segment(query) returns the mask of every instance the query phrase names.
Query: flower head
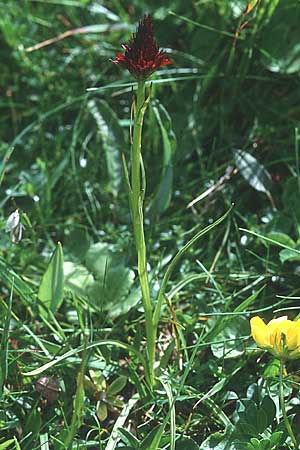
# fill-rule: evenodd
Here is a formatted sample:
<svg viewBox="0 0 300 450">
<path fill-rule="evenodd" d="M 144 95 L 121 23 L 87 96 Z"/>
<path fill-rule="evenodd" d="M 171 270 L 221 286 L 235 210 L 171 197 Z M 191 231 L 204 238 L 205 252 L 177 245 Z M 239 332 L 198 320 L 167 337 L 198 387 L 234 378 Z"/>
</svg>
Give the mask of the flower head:
<svg viewBox="0 0 300 450">
<path fill-rule="evenodd" d="M 143 19 L 140 22 L 136 32 L 132 37 L 128 44 L 123 44 L 122 46 L 125 51 L 125 55 L 121 53 L 116 53 L 116 59 L 112 62 L 123 66 L 138 80 L 144 80 L 160 67 L 171 64 L 171 61 L 165 51 L 159 49 L 158 45 L 154 38 L 153 25 L 152 20 L 150 15 L 145 15 Z"/>
<path fill-rule="evenodd" d="M 259 347 L 269 350 L 273 355 L 282 360 L 295 359 L 300 358 L 300 320 L 293 321 L 288 319 L 286 315 L 272 320 L 267 324 L 259 317 L 257 316 L 250 319 L 251 333 L 253 338 Z"/>
<path fill-rule="evenodd" d="M 10 236 L 12 243 L 16 244 L 20 242 L 22 238 L 23 230 L 25 230 L 24 226 L 21 222 L 21 218 L 18 209 L 15 210 L 15 211 L 10 214 L 6 223 L 5 232 L 10 233 Z"/>
</svg>

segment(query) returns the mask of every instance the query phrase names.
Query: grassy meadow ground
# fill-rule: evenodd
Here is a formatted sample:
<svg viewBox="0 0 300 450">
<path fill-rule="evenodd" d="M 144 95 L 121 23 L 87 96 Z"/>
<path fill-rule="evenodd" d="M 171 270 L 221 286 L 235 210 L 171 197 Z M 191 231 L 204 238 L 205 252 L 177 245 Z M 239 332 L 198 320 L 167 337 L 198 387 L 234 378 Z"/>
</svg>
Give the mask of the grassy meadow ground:
<svg viewBox="0 0 300 450">
<path fill-rule="evenodd" d="M 0 450 L 124 449 L 164 450 L 265 450 L 294 448 L 286 432 L 278 403 L 278 360 L 257 348 L 250 336 L 249 318 L 258 314 L 266 320 L 285 314 L 294 319 L 299 312 L 300 275 L 300 4 L 298 0 L 178 0 L 143 2 L 139 0 L 2 0 L 0 20 L 0 195 L 2 231 L 0 235 Z M 231 210 L 222 222 L 197 241 L 178 262 L 169 281 L 160 320 L 156 351 L 159 366 L 155 389 L 150 392 L 144 379 L 145 325 L 137 274 L 136 257 L 122 165 L 122 153 L 129 160 L 130 105 L 135 84 L 130 74 L 110 61 L 128 40 L 144 13 L 151 13 L 158 42 L 171 56 L 173 63 L 153 74 L 152 101 L 146 114 L 143 133 L 143 154 L 147 180 L 144 217 L 149 263 L 149 275 L 153 302 L 166 269 L 176 253 L 197 233 Z M 288 363 L 284 387 L 287 411 L 297 437 L 300 424 L 299 361 Z M 18 209 L 24 228 L 21 242 L 13 243 L 9 232 L 5 232 L 9 215 Z"/>
</svg>

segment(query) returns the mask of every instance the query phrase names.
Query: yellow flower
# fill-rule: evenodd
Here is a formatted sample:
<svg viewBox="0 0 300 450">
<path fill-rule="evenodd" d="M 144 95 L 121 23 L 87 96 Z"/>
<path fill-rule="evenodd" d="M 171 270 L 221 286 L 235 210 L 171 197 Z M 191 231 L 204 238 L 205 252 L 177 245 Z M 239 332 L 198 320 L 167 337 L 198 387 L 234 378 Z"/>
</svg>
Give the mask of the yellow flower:
<svg viewBox="0 0 300 450">
<path fill-rule="evenodd" d="M 294 321 L 288 319 L 286 315 L 272 320 L 267 324 L 259 317 L 257 316 L 250 319 L 251 333 L 253 338 L 259 347 L 269 350 L 273 355 L 282 360 L 295 359 L 300 358 L 300 320 Z"/>
</svg>

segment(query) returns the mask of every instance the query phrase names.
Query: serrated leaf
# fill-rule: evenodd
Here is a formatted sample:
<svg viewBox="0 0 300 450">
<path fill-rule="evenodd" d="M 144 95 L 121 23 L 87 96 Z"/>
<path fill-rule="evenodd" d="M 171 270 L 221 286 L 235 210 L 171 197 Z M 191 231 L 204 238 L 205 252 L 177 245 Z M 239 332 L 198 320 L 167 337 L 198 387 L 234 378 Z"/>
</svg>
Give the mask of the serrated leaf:
<svg viewBox="0 0 300 450">
<path fill-rule="evenodd" d="M 65 262 L 65 267 L 66 277 L 65 281 L 66 287 L 76 294 L 87 297 L 94 306 L 106 311 L 110 317 L 116 317 L 127 312 L 141 300 L 141 293 L 139 288 L 133 288 L 133 284 L 135 279 L 135 275 L 133 271 L 124 265 L 122 254 L 113 251 L 112 247 L 105 243 L 98 243 L 91 246 L 87 252 L 85 265 L 81 265 L 70 262 Z"/>
<path fill-rule="evenodd" d="M 53 253 L 50 259 L 47 269 L 42 278 L 39 289 L 38 293 L 38 297 L 44 305 L 50 309 L 52 313 L 56 312 L 60 306 L 63 300 L 64 286 L 64 260 L 62 247 L 60 243 L 58 243 L 56 248 Z"/>
<path fill-rule="evenodd" d="M 87 292 L 91 300 L 98 306 L 108 311 L 109 316 L 118 315 L 128 307 L 127 311 L 132 306 L 132 299 L 129 292 L 133 284 L 135 277 L 134 271 L 124 266 L 119 255 L 115 254 L 110 250 L 108 245 L 99 243 L 92 246 L 89 250 L 86 257 L 86 263 L 88 268 L 93 271 L 95 279 L 93 283 L 88 287 Z M 131 304 L 127 304 L 127 299 L 131 300 Z M 133 300 L 136 301 L 136 296 Z"/>
<path fill-rule="evenodd" d="M 270 195 L 269 190 L 271 183 L 271 177 L 269 173 L 262 164 L 259 163 L 256 158 L 249 153 L 239 149 L 234 150 L 234 155 L 235 163 L 240 173 L 243 177 L 248 183 L 253 188 L 258 191 Z"/>
</svg>

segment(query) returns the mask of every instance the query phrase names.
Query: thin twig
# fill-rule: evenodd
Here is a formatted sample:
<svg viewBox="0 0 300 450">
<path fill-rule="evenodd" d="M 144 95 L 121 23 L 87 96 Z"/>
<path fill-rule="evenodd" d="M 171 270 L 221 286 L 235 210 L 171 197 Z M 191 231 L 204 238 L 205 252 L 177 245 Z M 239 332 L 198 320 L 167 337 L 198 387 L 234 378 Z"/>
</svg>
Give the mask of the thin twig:
<svg viewBox="0 0 300 450">
<path fill-rule="evenodd" d="M 70 30 L 69 30 L 55 37 L 46 40 L 25 49 L 26 52 L 30 52 L 38 50 L 42 48 L 50 45 L 57 42 L 74 35 L 78 34 L 82 34 L 90 32 L 89 27 L 82 27 Z"/>
</svg>

